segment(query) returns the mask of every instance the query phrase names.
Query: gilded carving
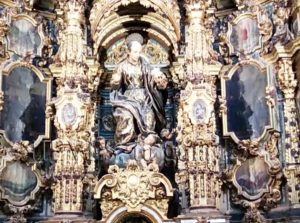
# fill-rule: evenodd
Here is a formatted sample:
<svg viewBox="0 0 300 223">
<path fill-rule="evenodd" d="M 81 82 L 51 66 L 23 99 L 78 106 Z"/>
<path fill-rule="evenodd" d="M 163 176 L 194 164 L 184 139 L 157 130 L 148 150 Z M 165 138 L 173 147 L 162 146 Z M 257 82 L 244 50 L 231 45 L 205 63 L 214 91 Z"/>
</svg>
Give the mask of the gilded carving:
<svg viewBox="0 0 300 223">
<path fill-rule="evenodd" d="M 295 190 L 299 182 L 299 168 L 293 164 L 299 162 L 299 127 L 297 118 L 296 103 L 295 99 L 296 89 L 298 83 L 294 72 L 292 67 L 292 63 L 291 59 L 287 58 L 282 58 L 278 63 L 278 69 L 277 78 L 280 89 L 283 93 L 285 99 L 284 101 L 285 133 L 285 146 L 286 150 L 285 155 L 285 160 L 288 165 L 285 168 L 284 172 L 287 179 L 287 183 L 289 188 L 289 200 L 292 205 L 299 203 L 299 194 Z"/>
<path fill-rule="evenodd" d="M 6 40 L 6 36 L 9 30 L 9 28 L 7 20 L 5 15 L 3 15 L 3 16 L 0 20 L 0 61 L 5 60 L 6 58 L 7 51 L 6 46 L 7 48 Z"/>
<path fill-rule="evenodd" d="M 180 29 L 179 22 L 180 18 L 179 9 L 178 5 L 176 1 L 156 0 L 142 0 L 114 1 L 100 0 L 95 2 L 91 12 L 90 20 L 91 24 L 92 35 L 95 43 L 94 48 L 95 52 L 102 47 L 107 47 L 107 43 L 108 39 L 115 38 L 122 35 L 129 30 L 123 28 L 122 22 L 123 23 L 130 21 L 138 20 L 157 24 L 156 27 L 152 27 L 146 30 L 155 36 L 157 36 L 164 41 L 165 41 L 168 46 L 172 45 L 175 49 L 173 51 L 174 55 L 178 55 L 177 43 L 180 37 Z M 127 16 L 118 16 L 116 12 L 120 6 L 130 6 L 131 3 L 135 3 L 138 2 L 147 9 L 154 9 L 155 13 L 150 13 L 141 17 L 139 16 L 133 17 L 131 18 Z M 113 33 L 115 29 L 123 30 L 118 33 Z M 171 28 L 166 30 L 166 26 Z M 158 33 L 163 33 L 163 37 L 162 35 Z M 169 10 L 171 8 L 174 10 Z M 106 37 L 112 35 L 108 38 Z"/>
<path fill-rule="evenodd" d="M 52 141 L 52 149 L 54 153 L 55 166 L 53 175 L 55 181 L 52 186 L 54 193 L 54 213 L 67 212 L 81 212 L 83 208 L 83 199 L 82 194 L 86 183 L 93 187 L 94 175 L 85 176 L 85 170 L 92 174 L 96 166 L 92 161 L 89 165 L 91 148 L 90 141 L 92 136 L 90 131 L 92 130 L 94 117 L 94 105 L 91 98 L 98 86 L 100 75 L 97 65 L 96 58 L 91 57 L 87 57 L 87 49 L 83 33 L 83 18 L 85 1 L 60 1 L 57 10 L 59 17 L 57 22 L 61 30 L 59 38 L 60 47 L 58 52 L 54 59 L 54 63 L 50 67 L 58 85 L 57 92 L 58 97 L 47 104 L 46 111 L 46 115 L 54 120 L 54 124 L 57 129 L 57 139 Z"/>
<path fill-rule="evenodd" d="M 100 199 L 100 206 L 104 215 L 101 221 L 105 222 L 105 219 L 119 207 L 126 207 L 127 212 L 139 212 L 144 205 L 148 205 L 163 217 L 163 219 L 167 219 L 166 215 L 167 213 L 169 199 L 173 196 L 173 189 L 168 179 L 163 174 L 159 173 L 157 164 L 153 163 L 143 169 L 141 169 L 135 160 L 129 160 L 125 169 L 121 169 L 115 165 L 109 167 L 108 174 L 101 178 L 96 184 L 94 191 L 96 199 Z"/>
<path fill-rule="evenodd" d="M 213 109 L 215 95 L 212 83 L 214 83 L 214 79 L 212 78 L 211 82 L 203 83 L 195 86 L 189 83 L 184 91 L 181 92 L 181 100 L 178 115 L 177 140 L 180 145 L 179 148 L 179 161 L 178 165 L 179 171 L 176 175 L 176 180 L 181 189 L 188 187 L 190 191 L 189 199 L 192 207 L 205 206 L 217 206 L 216 199 L 219 184 L 217 176 L 218 168 L 218 148 L 216 148 L 214 131 L 215 127 L 214 122 L 215 119 Z"/>
<path fill-rule="evenodd" d="M 275 8 L 273 16 L 273 22 L 275 27 L 275 31 L 274 36 L 276 38 L 276 42 L 280 42 L 281 44 L 285 44 L 295 38 L 294 37 L 293 33 L 290 30 L 288 26 L 288 21 L 290 13 L 291 8 L 289 6 L 287 1 L 285 0 L 276 0 L 275 3 Z"/>
<path fill-rule="evenodd" d="M 167 51 L 158 43 L 152 39 L 149 39 L 146 44 L 143 45 L 142 51 L 141 53 L 148 59 L 150 64 L 158 65 L 163 66 L 168 66 L 169 64 L 169 56 Z M 129 51 L 127 45 L 126 39 L 124 39 L 119 41 L 108 49 L 107 61 L 106 59 L 105 64 L 108 67 L 113 65 L 118 64 L 122 61 L 127 57 Z"/>
<path fill-rule="evenodd" d="M 231 182 L 235 187 L 231 189 L 234 195 L 231 198 L 233 202 L 240 205 L 246 209 L 244 220 L 246 222 L 264 222 L 266 221 L 258 209 L 268 210 L 274 207 L 281 198 L 280 186 L 282 174 L 281 171 L 281 165 L 278 156 L 278 149 L 277 145 L 279 137 L 279 133 L 275 131 L 271 131 L 265 141 L 261 142 L 249 140 L 240 141 L 236 151 L 234 151 L 234 155 L 237 159 L 235 164 L 225 172 L 226 176 L 226 182 Z M 250 172 L 246 173 L 244 169 L 249 168 Z M 251 185 L 251 189 L 248 185 Z"/>
<path fill-rule="evenodd" d="M 264 214 L 280 203 L 282 191 L 287 191 L 290 207 L 284 201 L 276 211 L 297 215 L 300 201 L 299 110 L 296 103 L 299 86 L 293 67 L 299 58 L 295 55 L 299 50 L 300 0 L 236 0 L 232 1 L 208 0 L 96 0 L 92 1 L 80 0 L 45 1 L 29 0 L 0 0 L 0 84 L 4 86 L 5 79 L 14 68 L 21 67 L 31 69 L 47 87 L 45 111 L 46 122 L 45 133 L 34 142 L 9 140 L 4 130 L 0 130 L 0 200 L 4 205 L 0 212 L 0 218 L 7 213 L 7 221 L 13 223 L 26 222 L 32 211 L 38 214 L 32 216 L 34 222 L 36 216 L 43 218 L 45 213 L 54 215 L 54 220 L 50 219 L 42 222 L 94 222 L 91 209 L 94 197 L 104 217 L 99 222 L 120 222 L 139 213 L 154 222 L 186 221 L 207 222 L 217 215 L 224 219 L 226 214 L 235 217 L 244 212 L 243 222 L 268 222 L 274 213 Z M 155 90 L 165 90 L 168 95 L 166 106 L 162 103 L 159 109 L 155 109 L 156 104 L 145 93 L 144 65 L 127 60 L 129 51 L 125 37 L 133 33 L 139 33 L 148 39 L 143 42 L 142 56 L 148 59 L 149 64 L 167 70 L 168 80 L 159 69 L 148 69 L 154 80 Z M 116 118 L 123 121 L 113 123 L 113 115 L 109 112 L 112 104 L 106 88 L 113 69 L 121 63 L 113 73 L 111 83 L 115 89 L 122 91 L 125 85 L 117 78 L 126 76 L 128 94 L 138 101 L 138 105 L 128 106 L 133 100 L 123 100 L 125 109 L 114 110 Z M 53 194 L 51 199 L 53 210 L 41 212 L 35 203 L 39 203 L 39 193 L 51 183 Z M 180 192 L 182 211 L 178 218 L 168 219 L 167 214 L 172 206 L 172 196 L 176 197 L 177 187 Z M 20 49 L 13 43 L 20 40 L 11 35 L 16 27 L 18 34 L 26 35 L 32 47 Z M 173 123 L 167 129 L 155 129 L 156 122 L 165 109 L 175 115 L 161 118 Z M 16 177 L 20 173 L 33 182 L 28 182 L 29 193 L 10 192 L 10 185 L 16 185 L 17 190 L 26 184 L 25 179 Z M 0 117 L 7 107 L 7 94 L 2 86 L 0 93 Z M 250 137 L 239 137 L 234 129 L 230 130 L 229 125 L 251 131 Z M 109 123 L 107 135 L 103 134 L 96 125 L 105 120 Z M 244 115 L 245 120 L 238 119 L 228 120 L 231 112 Z M 114 157 L 120 158 L 122 165 L 108 167 Z M 159 171 L 176 173 L 175 178 L 169 180 Z M 224 87 L 235 77 L 236 82 L 231 87 L 231 95 Z M 252 78 L 258 81 L 254 84 L 241 84 Z M 105 175 L 97 178 L 103 163 Z M 105 116 L 96 110 L 108 107 Z M 52 76 L 55 82 L 53 93 L 50 89 Z M 125 143 L 117 143 L 122 136 L 126 136 Z M 47 160 L 47 152 L 53 154 L 53 160 Z M 254 117 L 267 114 L 263 120 Z M 158 93 L 153 100 L 162 100 Z M 49 134 L 51 125 L 56 129 Z M 118 134 L 112 139 L 115 128 Z M 245 71 L 246 75 L 235 75 Z M 155 214 L 160 220 L 152 219 Z M 50 206 L 46 197 L 44 203 Z M 241 104 L 232 105 L 239 100 Z M 170 163 L 165 166 L 161 161 Z M 84 204 L 89 199 L 89 205 Z M 219 119 L 222 115 L 223 123 Z"/>
<path fill-rule="evenodd" d="M 179 56 L 178 59 L 178 61 L 174 62 L 173 63 L 171 69 L 170 67 L 170 71 L 172 76 L 172 80 L 173 82 L 179 89 L 185 85 L 186 81 L 186 75 L 184 63 L 184 59 L 183 56 Z"/>
<path fill-rule="evenodd" d="M 218 64 L 217 59 L 217 53 L 213 50 L 212 46 L 213 38 L 212 30 L 210 29 L 213 25 L 213 12 L 211 8 L 212 4 L 212 1 L 191 1 L 187 0 L 185 3 L 185 7 L 187 11 L 188 21 L 189 21 L 188 26 L 186 40 L 187 45 L 185 58 L 187 78 L 193 82 L 198 82 L 204 76 L 209 74 L 209 67 Z"/>
<path fill-rule="evenodd" d="M 285 158 L 287 163 L 293 163 L 297 162 L 299 155 L 299 128 L 297 120 L 296 107 L 295 96 L 296 92 L 295 92 L 297 85 L 297 79 L 295 78 L 295 74 L 292 67 L 292 61 L 288 58 L 284 58 L 278 61 L 278 65 L 277 78 L 280 89 L 283 92 L 285 100 L 284 103 L 285 109 L 284 114 L 285 112 L 285 128 L 286 136 L 285 140 L 286 146 L 286 151 Z"/>
</svg>

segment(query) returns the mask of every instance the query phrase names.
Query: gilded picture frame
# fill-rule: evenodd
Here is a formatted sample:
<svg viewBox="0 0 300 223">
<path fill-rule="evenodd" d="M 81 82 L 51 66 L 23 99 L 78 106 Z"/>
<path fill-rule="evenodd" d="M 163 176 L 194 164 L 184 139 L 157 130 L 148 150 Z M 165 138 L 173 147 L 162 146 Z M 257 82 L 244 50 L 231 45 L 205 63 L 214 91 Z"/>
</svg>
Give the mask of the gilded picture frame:
<svg viewBox="0 0 300 223">
<path fill-rule="evenodd" d="M 239 143 L 242 140 L 248 139 L 261 141 L 265 136 L 268 131 L 275 128 L 275 114 L 274 109 L 267 100 L 267 89 L 271 87 L 271 78 L 266 65 L 262 64 L 255 60 L 246 60 L 236 64 L 226 73 L 221 76 L 221 97 L 225 102 L 226 109 L 221 110 L 223 127 L 223 133 L 225 137 L 231 137 L 235 143 Z M 231 124 L 229 119 L 236 121 L 239 121 L 233 118 L 234 106 L 229 103 L 231 102 L 235 103 L 239 101 L 241 105 L 245 108 L 240 116 L 248 123 L 247 126 L 254 126 L 254 130 L 243 127 L 249 131 L 243 136 L 237 131 L 232 130 L 230 126 L 234 126 L 236 128 L 240 128 L 241 123 Z M 234 95 L 229 94 L 229 87 L 227 86 L 229 81 L 233 80 L 234 75 L 236 86 L 231 86 L 231 92 L 237 92 L 237 87 L 246 92 Z M 244 72 L 242 80 L 238 80 L 239 76 L 241 72 Z M 265 80 L 265 86 L 261 86 L 263 77 Z M 256 79 L 252 72 L 256 72 L 258 79 Z M 264 113 L 258 110 L 263 108 Z M 258 121 L 264 121 L 264 124 Z M 259 118 L 261 118 L 261 120 L 255 120 Z M 236 116 L 237 118 L 239 113 L 238 112 Z M 245 119 L 244 114 L 247 114 Z M 261 77 L 258 75 L 265 75 Z M 245 88 L 245 82 L 247 86 Z M 250 134 L 251 130 L 252 130 L 252 134 Z M 253 84 L 257 82 L 258 84 Z"/>
<path fill-rule="evenodd" d="M 13 62 L 4 67 L 2 71 L 0 71 L 0 81 L 1 91 L 4 96 L 5 97 L 3 89 L 3 78 L 4 76 L 8 77 L 14 70 L 14 69 L 23 68 L 27 69 L 33 72 L 41 83 L 45 84 L 45 112 L 46 114 L 46 105 L 51 99 L 52 79 L 49 74 L 48 75 L 45 71 L 41 71 L 40 69 L 29 63 L 24 62 L 20 61 L 16 61 L 18 62 Z M 39 145 L 43 139 L 49 139 L 50 137 L 50 118 L 45 115 L 45 130 L 44 134 L 40 134 L 33 142 L 33 146 L 35 147 Z M 5 140 L 12 146 L 15 142 L 9 139 L 9 138 L 5 130 L 0 130 L 0 131 L 3 135 Z M 3 107 L 5 107 L 5 101 L 3 97 Z M 18 140 L 21 141 L 29 141 L 25 139 L 21 139 L 23 140 Z"/>
</svg>

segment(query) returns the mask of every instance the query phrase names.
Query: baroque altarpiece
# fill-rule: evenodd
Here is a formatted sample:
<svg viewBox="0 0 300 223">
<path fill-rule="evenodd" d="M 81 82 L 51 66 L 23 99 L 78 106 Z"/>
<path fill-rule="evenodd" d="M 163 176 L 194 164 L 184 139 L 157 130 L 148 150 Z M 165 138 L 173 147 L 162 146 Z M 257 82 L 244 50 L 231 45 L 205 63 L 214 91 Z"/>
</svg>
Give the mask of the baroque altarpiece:
<svg viewBox="0 0 300 223">
<path fill-rule="evenodd" d="M 15 223 L 35 222 L 48 223 L 91 223 L 193 223 L 216 222 L 300 222 L 300 128 L 300 0 L 46 0 L 0 0 L 0 215 L 0 222 Z"/>
</svg>

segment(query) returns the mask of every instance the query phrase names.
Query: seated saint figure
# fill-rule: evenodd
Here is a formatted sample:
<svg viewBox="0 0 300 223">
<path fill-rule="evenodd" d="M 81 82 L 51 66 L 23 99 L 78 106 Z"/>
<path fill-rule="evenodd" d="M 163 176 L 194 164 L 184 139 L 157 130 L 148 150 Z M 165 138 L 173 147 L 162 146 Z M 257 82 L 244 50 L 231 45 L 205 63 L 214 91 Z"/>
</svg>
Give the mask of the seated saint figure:
<svg viewBox="0 0 300 223">
<path fill-rule="evenodd" d="M 114 138 L 116 146 L 115 151 L 117 163 L 119 158 L 123 160 L 119 162 L 126 162 L 126 159 L 132 158 L 125 155 L 127 158 L 122 157 L 122 154 L 134 154 L 132 150 L 142 149 L 142 143 L 139 143 L 140 136 L 146 137 L 151 134 L 156 135 L 155 129 L 162 129 L 165 124 L 163 101 L 160 90 L 167 88 L 167 79 L 163 73 L 158 69 L 152 69 L 146 58 L 141 55 L 142 47 L 142 37 L 138 38 L 138 34 L 132 34 L 133 38 L 128 37 L 127 41 L 129 52 L 128 57 L 118 65 L 117 70 L 112 74 L 111 85 L 112 91 L 110 95 L 110 99 L 113 107 L 113 115 L 115 122 L 115 138 Z"/>
</svg>

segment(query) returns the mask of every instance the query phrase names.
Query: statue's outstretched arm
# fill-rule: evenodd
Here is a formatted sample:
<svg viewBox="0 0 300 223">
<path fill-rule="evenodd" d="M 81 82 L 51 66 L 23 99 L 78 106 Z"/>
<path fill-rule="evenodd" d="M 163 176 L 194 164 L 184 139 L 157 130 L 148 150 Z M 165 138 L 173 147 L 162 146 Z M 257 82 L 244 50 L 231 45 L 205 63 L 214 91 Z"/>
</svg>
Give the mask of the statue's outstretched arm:
<svg viewBox="0 0 300 223">
<path fill-rule="evenodd" d="M 110 83 L 112 91 L 113 90 L 117 90 L 121 87 L 120 84 L 121 86 L 122 74 L 122 70 L 123 70 L 121 66 L 117 66 L 119 67 L 113 72 L 112 77 Z"/>
</svg>

